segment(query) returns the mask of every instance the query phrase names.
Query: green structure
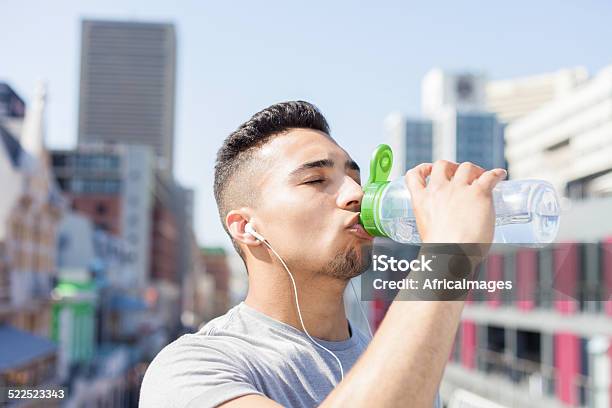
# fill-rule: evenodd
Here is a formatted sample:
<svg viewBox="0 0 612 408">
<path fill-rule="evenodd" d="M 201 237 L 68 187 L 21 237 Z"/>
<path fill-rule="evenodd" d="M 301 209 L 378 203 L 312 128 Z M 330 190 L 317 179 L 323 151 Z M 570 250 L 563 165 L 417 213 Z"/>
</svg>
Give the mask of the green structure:
<svg viewBox="0 0 612 408">
<path fill-rule="evenodd" d="M 54 302 L 52 306 L 51 337 L 58 343 L 59 350 L 60 370 L 67 369 L 75 363 L 90 363 L 95 351 L 96 313 L 96 288 L 93 282 L 84 282 L 67 279 L 61 279 L 53 293 Z"/>
</svg>

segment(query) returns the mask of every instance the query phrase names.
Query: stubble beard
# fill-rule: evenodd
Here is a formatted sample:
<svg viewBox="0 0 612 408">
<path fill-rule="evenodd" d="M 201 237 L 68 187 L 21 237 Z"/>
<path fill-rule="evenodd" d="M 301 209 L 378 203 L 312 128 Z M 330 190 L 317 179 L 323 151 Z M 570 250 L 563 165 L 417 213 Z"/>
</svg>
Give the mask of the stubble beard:
<svg viewBox="0 0 612 408">
<path fill-rule="evenodd" d="M 337 253 L 334 257 L 320 273 L 338 279 L 347 281 L 355 277 L 360 275 L 370 267 L 372 260 L 372 244 L 364 244 L 366 245 L 352 246 L 343 252 Z"/>
</svg>

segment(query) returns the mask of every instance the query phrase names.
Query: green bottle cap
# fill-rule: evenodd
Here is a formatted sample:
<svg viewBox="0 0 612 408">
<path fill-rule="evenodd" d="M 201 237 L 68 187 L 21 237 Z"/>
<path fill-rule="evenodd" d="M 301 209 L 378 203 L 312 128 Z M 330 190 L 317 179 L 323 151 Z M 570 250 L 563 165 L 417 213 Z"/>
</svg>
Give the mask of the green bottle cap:
<svg viewBox="0 0 612 408">
<path fill-rule="evenodd" d="M 378 218 L 380 201 L 380 197 L 385 187 L 389 184 L 388 177 L 391 171 L 393 160 L 393 154 L 389 145 L 381 144 L 374 151 L 370 164 L 370 172 L 368 180 L 363 188 L 364 194 L 362 200 L 360 216 L 360 223 L 369 234 L 373 236 L 387 236 L 380 225 Z"/>
</svg>

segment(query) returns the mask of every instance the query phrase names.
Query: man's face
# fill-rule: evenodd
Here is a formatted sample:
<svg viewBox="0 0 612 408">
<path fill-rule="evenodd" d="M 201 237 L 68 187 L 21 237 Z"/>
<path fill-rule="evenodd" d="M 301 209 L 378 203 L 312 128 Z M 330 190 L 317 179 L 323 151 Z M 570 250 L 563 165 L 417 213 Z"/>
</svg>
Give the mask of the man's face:
<svg viewBox="0 0 612 408">
<path fill-rule="evenodd" d="M 287 263 L 291 267 L 313 274 L 324 274 L 341 279 L 349 279 L 363 272 L 369 264 L 371 257 L 371 238 L 358 223 L 361 201 L 363 194 L 360 182 L 360 172 L 355 162 L 328 136 L 321 132 L 307 129 L 294 129 L 275 137 L 258 151 L 254 159 L 261 160 L 262 168 L 256 172 L 262 178 L 253 180 L 255 188 L 258 192 L 257 204 L 254 215 L 257 221 L 258 229 Z"/>
</svg>

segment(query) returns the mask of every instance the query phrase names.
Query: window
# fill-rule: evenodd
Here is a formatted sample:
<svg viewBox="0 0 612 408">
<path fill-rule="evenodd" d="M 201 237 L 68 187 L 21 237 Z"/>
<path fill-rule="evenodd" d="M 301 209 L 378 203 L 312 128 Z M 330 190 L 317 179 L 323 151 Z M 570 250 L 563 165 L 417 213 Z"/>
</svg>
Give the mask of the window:
<svg viewBox="0 0 612 408">
<path fill-rule="evenodd" d="M 107 212 L 107 207 L 105 203 L 103 202 L 98 202 L 96 205 L 96 213 L 99 215 L 105 215 Z"/>
</svg>

